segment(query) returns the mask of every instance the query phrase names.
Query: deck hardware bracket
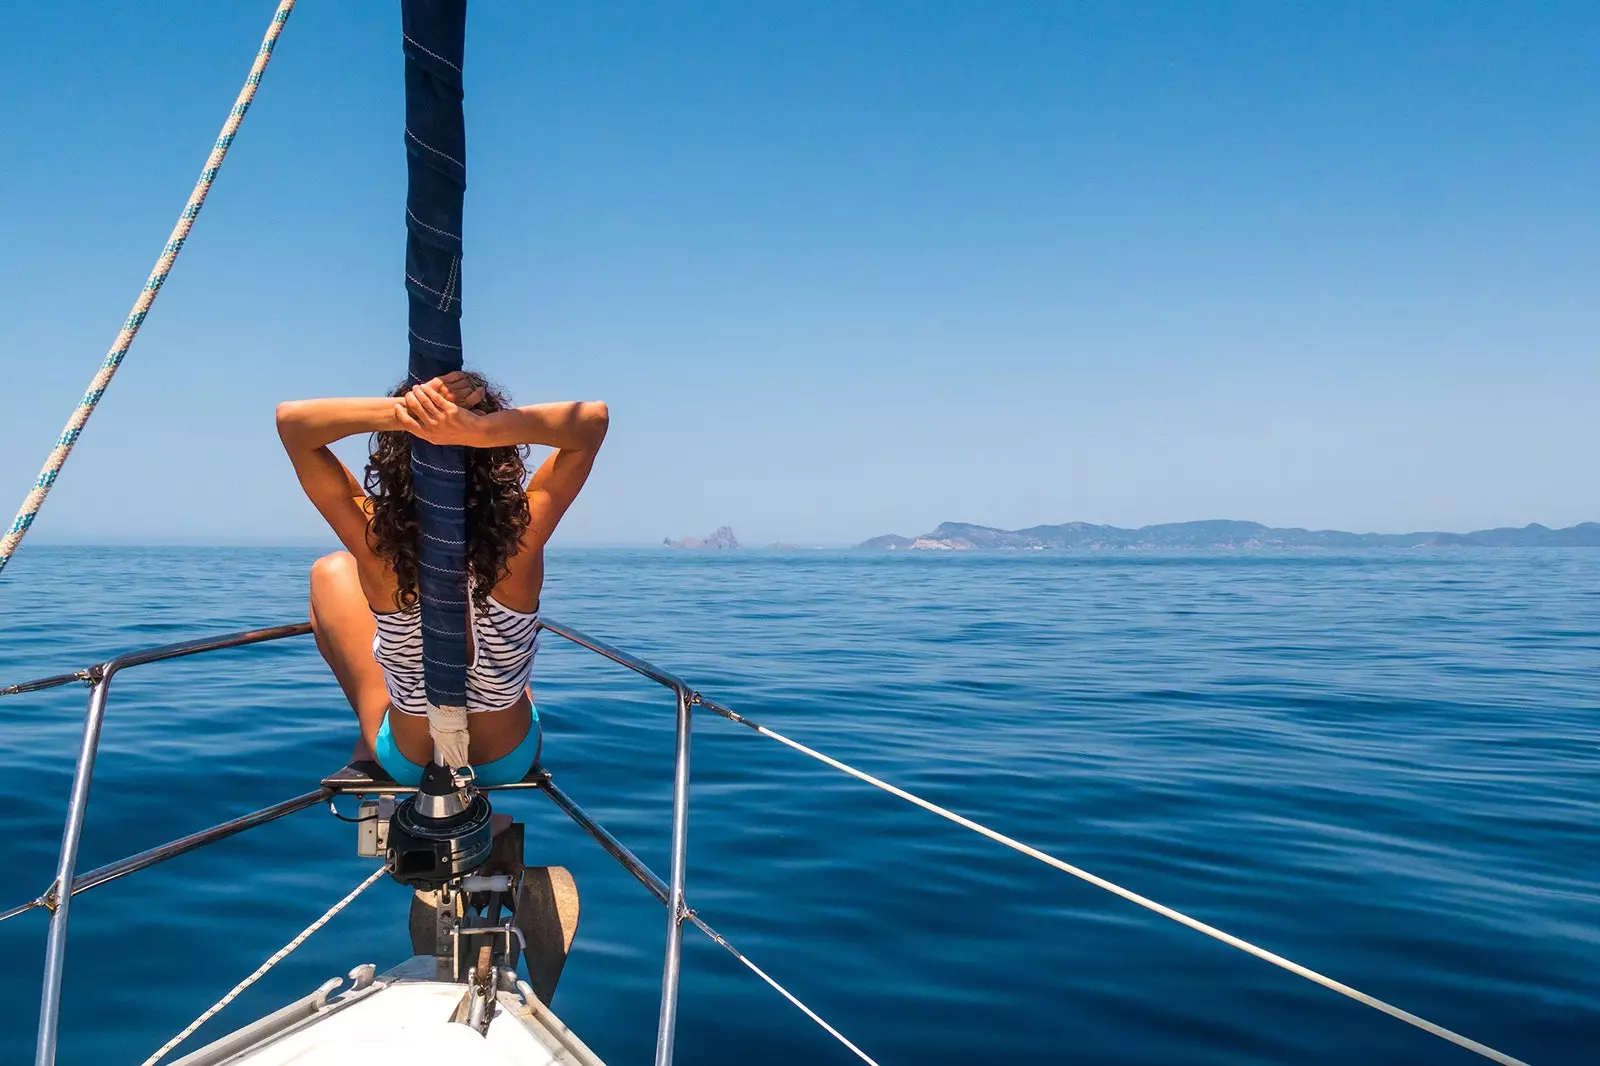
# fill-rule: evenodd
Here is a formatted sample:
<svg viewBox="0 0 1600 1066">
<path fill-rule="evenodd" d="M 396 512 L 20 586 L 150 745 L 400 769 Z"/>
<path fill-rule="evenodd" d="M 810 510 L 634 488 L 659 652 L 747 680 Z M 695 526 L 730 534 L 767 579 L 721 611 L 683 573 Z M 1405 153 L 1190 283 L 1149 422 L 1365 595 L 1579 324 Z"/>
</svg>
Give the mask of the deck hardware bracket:
<svg viewBox="0 0 1600 1066">
<path fill-rule="evenodd" d="M 334 992 L 341 988 L 344 983 L 344 978 L 334 977 L 325 981 L 316 989 L 312 1003 L 315 1010 L 320 1010 L 327 1006 L 329 997 Z"/>
<path fill-rule="evenodd" d="M 375 963 L 364 963 L 351 969 L 347 975 L 352 984 L 348 991 L 355 992 L 366 988 L 374 982 L 376 974 Z"/>
</svg>

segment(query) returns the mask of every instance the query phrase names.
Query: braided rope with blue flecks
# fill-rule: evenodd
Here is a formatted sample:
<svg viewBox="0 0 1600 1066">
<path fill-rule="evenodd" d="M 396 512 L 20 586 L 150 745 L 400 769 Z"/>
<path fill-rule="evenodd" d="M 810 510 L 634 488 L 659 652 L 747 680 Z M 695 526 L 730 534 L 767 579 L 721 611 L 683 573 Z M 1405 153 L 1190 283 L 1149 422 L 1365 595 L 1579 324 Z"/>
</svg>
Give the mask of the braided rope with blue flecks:
<svg viewBox="0 0 1600 1066">
<path fill-rule="evenodd" d="M 10 528 L 0 542 L 0 571 L 6 566 L 37 515 L 88 420 L 121 364 L 184 244 L 226 156 L 233 139 L 253 99 L 283 27 L 297 0 L 281 0 L 242 88 L 183 211 L 129 315 L 105 359 L 67 423 Z"/>
</svg>

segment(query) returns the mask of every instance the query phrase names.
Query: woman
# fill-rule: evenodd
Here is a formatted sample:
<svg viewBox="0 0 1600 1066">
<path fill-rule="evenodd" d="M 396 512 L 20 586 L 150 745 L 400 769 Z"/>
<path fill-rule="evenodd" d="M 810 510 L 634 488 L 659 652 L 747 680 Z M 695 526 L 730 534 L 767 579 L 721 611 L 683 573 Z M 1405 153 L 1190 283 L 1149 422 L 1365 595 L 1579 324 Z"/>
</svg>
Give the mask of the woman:
<svg viewBox="0 0 1600 1066">
<path fill-rule="evenodd" d="M 469 602 L 468 712 L 470 761 L 481 784 L 500 784 L 521 779 L 537 760 L 541 733 L 529 690 L 546 543 L 587 479 L 609 424 L 606 404 L 594 402 L 551 403 L 515 408 L 476 372 L 455 372 L 382 398 L 299 400 L 277 406 L 277 429 L 304 491 L 347 550 L 317 559 L 310 574 L 310 618 L 318 645 L 360 721 L 361 737 L 354 758 L 372 757 L 401 784 L 416 785 L 433 753 L 422 672 L 416 516 L 411 479 L 410 438 L 467 447 L 466 519 Z M 358 432 L 375 434 L 363 487 L 327 446 Z M 527 445 L 555 448 L 524 485 Z"/>
</svg>

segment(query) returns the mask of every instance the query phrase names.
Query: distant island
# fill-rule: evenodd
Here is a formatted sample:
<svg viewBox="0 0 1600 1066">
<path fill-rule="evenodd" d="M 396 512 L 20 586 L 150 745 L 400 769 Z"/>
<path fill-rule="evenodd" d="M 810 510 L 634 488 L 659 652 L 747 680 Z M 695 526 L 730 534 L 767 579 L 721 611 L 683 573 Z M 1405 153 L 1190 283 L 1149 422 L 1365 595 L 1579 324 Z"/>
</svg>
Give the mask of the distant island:
<svg viewBox="0 0 1600 1066">
<path fill-rule="evenodd" d="M 740 545 L 731 527 L 724 525 L 704 539 L 691 537 L 676 541 L 665 537 L 661 546 L 666 549 L 687 550 L 705 550 L 738 549 Z"/>
<path fill-rule="evenodd" d="M 1600 547 L 1600 523 L 1587 522 L 1558 530 L 1534 523 L 1520 528 L 1505 527 L 1467 533 L 1427 532 L 1388 534 L 1270 527 L 1249 521 L 1210 520 L 1150 525 L 1133 529 L 1079 522 L 1006 530 L 958 522 L 945 522 L 932 531 L 913 538 L 891 534 L 861 542 L 859 549 L 896 551 L 1077 549 L 1104 550 L 1214 549 L 1218 550 L 1404 547 Z"/>
</svg>

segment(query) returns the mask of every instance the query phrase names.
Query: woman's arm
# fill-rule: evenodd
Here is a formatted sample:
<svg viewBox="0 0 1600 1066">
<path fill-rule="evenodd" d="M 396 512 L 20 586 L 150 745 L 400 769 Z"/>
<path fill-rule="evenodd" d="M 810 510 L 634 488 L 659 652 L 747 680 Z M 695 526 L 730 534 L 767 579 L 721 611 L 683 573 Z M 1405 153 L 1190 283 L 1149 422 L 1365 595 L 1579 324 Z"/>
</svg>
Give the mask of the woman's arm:
<svg viewBox="0 0 1600 1066">
<path fill-rule="evenodd" d="M 366 497 L 362 485 L 327 446 L 333 442 L 355 434 L 410 429 L 403 421 L 404 400 L 391 398 L 339 398 L 292 401 L 279 404 L 276 411 L 277 429 L 305 493 L 348 549 L 360 559 L 366 559 Z M 434 390 L 449 403 L 474 404 L 482 394 L 463 374 L 450 374 L 419 387 Z"/>
<path fill-rule="evenodd" d="M 526 489 L 530 513 L 530 533 L 540 545 L 547 540 L 584 485 L 609 427 L 609 410 L 603 402 L 545 403 L 483 414 L 469 410 L 467 405 L 453 400 L 444 382 L 431 382 L 412 389 L 395 411 L 403 429 L 439 444 L 460 444 L 481 448 L 539 445 L 557 449 L 538 468 Z"/>
<path fill-rule="evenodd" d="M 609 411 L 603 402 L 574 401 L 538 404 L 481 415 L 480 448 L 522 444 L 539 445 L 570 451 L 592 451 L 598 448 L 606 434 L 609 422 Z"/>
<path fill-rule="evenodd" d="M 279 404 L 276 411 L 277 430 L 304 491 L 346 548 L 355 556 L 365 572 L 374 561 L 366 539 L 368 516 L 364 487 L 327 446 L 333 442 L 353 434 L 407 430 L 400 417 L 404 402 L 393 397 L 381 398 L 341 398 L 292 401 Z M 450 374 L 425 386 L 435 388 L 451 402 L 477 403 L 482 393 L 464 375 Z"/>
<path fill-rule="evenodd" d="M 537 434 L 557 448 L 540 466 L 531 479 L 526 493 L 530 514 L 530 531 L 542 544 L 547 541 L 585 484 L 609 427 L 609 410 L 604 402 L 573 402 L 536 405 L 502 413 L 519 415 L 518 421 L 505 420 L 505 431 L 530 436 Z"/>
<path fill-rule="evenodd" d="M 452 393 L 449 376 L 412 388 L 402 400 L 394 401 L 398 427 L 440 445 L 462 445 L 480 448 L 537 445 L 572 451 L 596 450 L 606 434 L 609 417 L 604 402 L 564 402 L 539 404 L 482 414 L 471 409 L 476 397 L 460 398 Z"/>
<path fill-rule="evenodd" d="M 357 434 L 403 429 L 396 415 L 397 398 L 332 398 L 289 401 L 279 404 L 275 413 L 280 437 L 292 458 L 295 453 L 318 449 L 345 437 Z"/>
<path fill-rule="evenodd" d="M 539 445 L 557 449 L 538 467 L 527 488 L 531 535 L 540 546 L 547 540 L 586 482 L 609 426 L 609 410 L 604 402 L 568 402 L 539 404 L 484 414 L 468 410 L 469 405 L 453 399 L 445 382 L 430 382 L 412 389 L 394 411 L 403 429 L 439 444 L 460 444 L 481 448 Z"/>
<path fill-rule="evenodd" d="M 326 446 L 335 441 L 357 433 L 401 430 L 437 444 L 488 448 L 539 444 L 556 450 L 536 471 L 527 488 L 531 532 L 543 544 L 581 490 L 609 427 L 609 411 L 603 402 L 545 403 L 484 414 L 470 410 L 482 395 L 464 377 L 452 374 L 414 387 L 402 398 L 327 399 L 285 402 L 277 407 L 278 432 L 305 492 L 347 548 L 361 561 L 371 554 L 366 542 L 367 513 L 362 485 Z"/>
<path fill-rule="evenodd" d="M 347 549 L 364 563 L 372 553 L 366 542 L 367 514 L 363 486 L 327 446 L 332 442 L 359 433 L 402 429 L 395 412 L 397 401 L 391 398 L 353 398 L 292 401 L 279 404 L 275 413 L 279 435 L 305 493 Z"/>
</svg>

